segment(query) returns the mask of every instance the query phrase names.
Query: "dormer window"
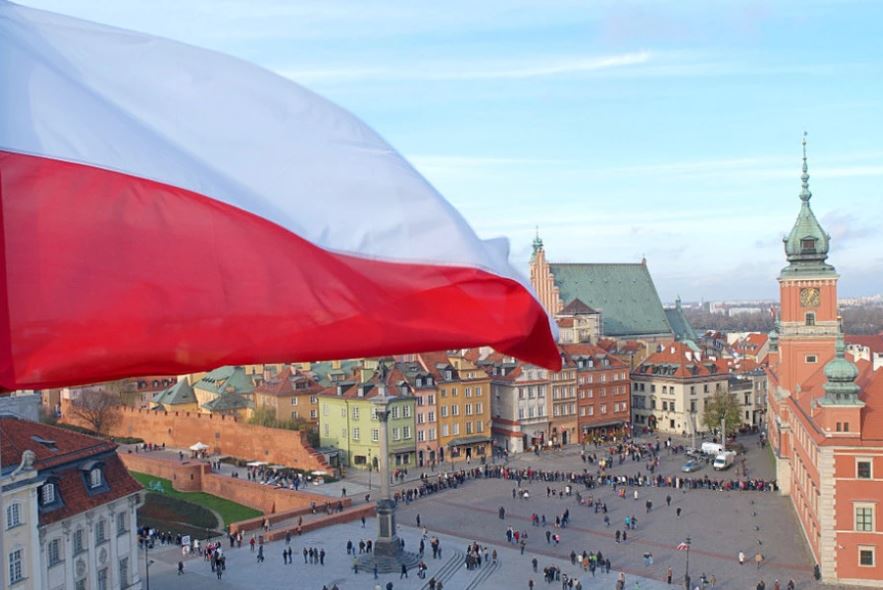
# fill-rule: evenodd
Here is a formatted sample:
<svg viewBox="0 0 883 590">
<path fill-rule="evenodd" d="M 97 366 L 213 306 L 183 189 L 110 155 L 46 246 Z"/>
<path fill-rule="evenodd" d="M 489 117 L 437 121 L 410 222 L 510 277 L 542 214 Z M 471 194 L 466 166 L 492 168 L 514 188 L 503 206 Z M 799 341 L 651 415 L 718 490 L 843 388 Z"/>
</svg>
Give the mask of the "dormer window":
<svg viewBox="0 0 883 590">
<path fill-rule="evenodd" d="M 57 495 L 56 484 L 51 482 L 47 482 L 39 488 L 39 497 L 41 506 L 48 506 L 54 504 L 57 499 Z"/>
<path fill-rule="evenodd" d="M 89 487 L 94 489 L 100 487 L 103 482 L 102 470 L 98 467 L 93 467 L 89 472 Z"/>
<path fill-rule="evenodd" d="M 814 252 L 816 248 L 815 243 L 816 245 L 816 240 L 813 238 L 803 238 L 801 241 L 801 252 Z"/>
</svg>

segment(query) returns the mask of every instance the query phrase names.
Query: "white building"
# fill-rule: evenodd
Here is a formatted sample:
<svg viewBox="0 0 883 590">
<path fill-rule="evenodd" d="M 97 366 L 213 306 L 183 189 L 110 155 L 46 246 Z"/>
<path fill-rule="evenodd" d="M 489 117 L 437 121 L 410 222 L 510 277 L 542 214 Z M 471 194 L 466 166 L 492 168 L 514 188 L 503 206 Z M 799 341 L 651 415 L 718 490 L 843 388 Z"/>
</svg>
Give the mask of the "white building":
<svg viewBox="0 0 883 590">
<path fill-rule="evenodd" d="M 141 487 L 128 473 L 117 455 L 114 443 L 42 424 L 3 415 L 0 419 L 2 463 L 2 509 L 0 513 L 0 571 L 3 577 L 1 588 L 13 590 L 140 590 L 141 584 L 138 568 L 136 513 L 142 497 Z"/>
<path fill-rule="evenodd" d="M 512 453 L 524 452 L 534 445 L 542 445 L 550 434 L 550 424 L 547 395 L 548 379 L 548 371 L 536 366 L 519 362 L 510 357 L 506 357 L 492 368 L 491 383 L 494 444 Z"/>
</svg>

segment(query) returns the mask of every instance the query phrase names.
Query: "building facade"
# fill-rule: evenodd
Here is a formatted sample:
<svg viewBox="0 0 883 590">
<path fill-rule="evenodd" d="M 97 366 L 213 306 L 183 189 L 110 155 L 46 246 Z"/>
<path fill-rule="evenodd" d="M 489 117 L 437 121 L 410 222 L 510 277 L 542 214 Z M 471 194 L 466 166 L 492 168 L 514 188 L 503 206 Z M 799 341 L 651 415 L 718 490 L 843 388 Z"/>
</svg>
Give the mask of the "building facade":
<svg viewBox="0 0 883 590">
<path fill-rule="evenodd" d="M 371 363 L 371 368 L 365 367 L 353 373 L 354 379 L 345 379 L 323 390 L 319 396 L 320 446 L 339 450 L 343 465 L 360 469 L 377 468 L 379 464 L 380 448 L 380 424 L 375 412 L 377 407 L 376 398 L 383 393 L 389 398 L 388 443 L 390 468 L 410 468 L 415 465 L 416 447 L 415 414 L 416 402 L 413 389 L 398 370 L 388 367 L 381 371 L 375 370 L 377 364 Z"/>
<path fill-rule="evenodd" d="M 770 415 L 766 425 L 776 464 L 777 479 L 782 493 L 790 497 L 805 538 L 824 582 L 883 587 L 883 506 L 883 371 L 869 360 L 849 358 L 838 318 L 837 299 L 838 274 L 827 261 L 830 239 L 817 220 L 810 206 L 809 178 L 804 143 L 801 208 L 791 233 L 784 240 L 787 265 L 779 274 L 781 317 L 769 340 L 768 403 Z"/>
<path fill-rule="evenodd" d="M 489 359 L 485 367 L 492 374 L 491 391 L 493 419 L 492 426 L 494 444 L 508 453 L 520 453 L 542 446 L 547 442 L 550 432 L 549 406 L 547 402 L 549 384 L 548 373 L 546 369 L 518 361 L 512 357 L 499 355 Z"/>
<path fill-rule="evenodd" d="M 431 374 L 436 385 L 437 418 L 439 435 L 438 462 L 451 462 L 479 460 L 492 457 L 491 383 L 490 376 L 462 351 L 418 354 L 417 358 L 424 370 Z"/>
<path fill-rule="evenodd" d="M 267 408 L 272 410 L 278 420 L 302 421 L 311 424 L 318 424 L 319 408 L 318 395 L 324 388 L 314 379 L 308 375 L 286 366 L 262 382 L 254 391 L 254 402 L 256 408 Z"/>
<path fill-rule="evenodd" d="M 4 578 L 3 588 L 37 590 L 109 590 L 113 588 L 141 589 L 138 567 L 136 511 L 142 502 L 141 486 L 128 474 L 118 456 L 113 443 L 38 423 L 0 416 L 2 471 L 2 538 L 0 552 L 0 570 Z"/>
<path fill-rule="evenodd" d="M 629 371 L 627 365 L 617 358 L 596 346 L 583 344 L 561 345 L 568 358 L 568 366 L 572 366 L 575 373 L 577 396 L 577 436 L 572 442 L 586 443 L 612 435 L 621 435 L 629 431 L 631 424 L 631 404 Z"/>
<path fill-rule="evenodd" d="M 709 430 L 718 425 L 705 425 L 702 416 L 707 400 L 715 395 L 728 393 L 729 377 L 727 363 L 716 357 L 705 357 L 687 343 L 677 342 L 659 348 L 631 373 L 632 399 L 632 415 L 634 427 L 675 434 L 687 434 Z"/>
</svg>

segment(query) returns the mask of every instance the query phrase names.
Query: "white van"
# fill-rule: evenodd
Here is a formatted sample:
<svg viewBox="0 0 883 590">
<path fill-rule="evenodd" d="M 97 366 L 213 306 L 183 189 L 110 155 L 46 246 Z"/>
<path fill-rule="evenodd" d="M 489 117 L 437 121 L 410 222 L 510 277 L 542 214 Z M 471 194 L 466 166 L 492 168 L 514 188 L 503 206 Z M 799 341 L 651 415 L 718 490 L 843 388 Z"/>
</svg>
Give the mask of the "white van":
<svg viewBox="0 0 883 590">
<path fill-rule="evenodd" d="M 713 468 L 719 471 L 727 469 L 733 465 L 735 461 L 736 453 L 732 451 L 727 451 L 717 455 L 713 463 Z"/>
<path fill-rule="evenodd" d="M 701 450 L 704 454 L 709 455 L 717 455 L 723 452 L 723 447 L 721 444 L 712 442 L 703 442 L 701 446 Z"/>
</svg>

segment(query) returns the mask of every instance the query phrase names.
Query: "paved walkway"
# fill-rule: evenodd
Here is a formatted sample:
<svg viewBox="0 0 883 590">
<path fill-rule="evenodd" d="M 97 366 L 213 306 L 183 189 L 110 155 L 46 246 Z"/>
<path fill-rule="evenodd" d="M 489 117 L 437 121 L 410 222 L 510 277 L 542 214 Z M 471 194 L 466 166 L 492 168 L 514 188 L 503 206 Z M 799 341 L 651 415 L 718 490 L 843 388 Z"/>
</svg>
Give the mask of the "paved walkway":
<svg viewBox="0 0 883 590">
<path fill-rule="evenodd" d="M 221 582 L 217 580 L 208 563 L 199 558 L 191 558 L 185 562 L 185 574 L 179 577 L 175 572 L 179 554 L 175 548 L 151 552 L 151 587 L 173 590 L 197 590 L 223 588 L 234 590 L 286 589 L 299 590 L 320 590 L 325 585 L 337 584 L 340 590 L 371 590 L 376 582 L 384 585 L 391 580 L 395 590 L 424 590 L 429 577 L 434 576 L 443 580 L 445 588 L 451 590 L 503 589 L 528 589 L 528 580 L 534 579 L 536 589 L 560 587 L 560 583 L 549 585 L 543 581 L 542 567 L 556 564 L 563 573 L 578 575 L 585 589 L 613 589 L 617 570 L 594 577 L 583 573 L 568 560 L 538 553 L 539 573 L 532 572 L 531 554 L 521 555 L 518 550 L 505 544 L 489 544 L 489 550 L 497 549 L 499 564 L 485 564 L 478 570 L 467 571 L 463 563 L 464 548 L 472 539 L 430 530 L 430 535 L 439 536 L 442 549 L 442 559 L 432 560 L 430 551 L 425 560 L 429 567 L 427 580 L 420 580 L 413 570 L 407 579 L 401 579 L 398 574 L 383 575 L 375 582 L 371 574 L 352 574 L 352 557 L 346 555 L 346 541 L 371 538 L 376 526 L 375 520 L 370 518 L 364 530 L 359 523 L 341 525 L 307 534 L 293 540 L 294 565 L 283 565 L 281 554 L 286 545 L 282 541 L 268 544 L 265 548 L 266 561 L 260 565 L 247 547 L 224 550 L 227 556 L 227 570 Z M 626 589 L 659 590 L 670 587 L 664 583 L 628 573 Z M 305 564 L 301 552 L 304 547 L 324 548 L 327 554 L 324 566 Z M 415 527 L 400 527 L 400 536 L 406 541 L 406 548 L 416 550 L 422 532 Z"/>
</svg>

